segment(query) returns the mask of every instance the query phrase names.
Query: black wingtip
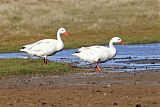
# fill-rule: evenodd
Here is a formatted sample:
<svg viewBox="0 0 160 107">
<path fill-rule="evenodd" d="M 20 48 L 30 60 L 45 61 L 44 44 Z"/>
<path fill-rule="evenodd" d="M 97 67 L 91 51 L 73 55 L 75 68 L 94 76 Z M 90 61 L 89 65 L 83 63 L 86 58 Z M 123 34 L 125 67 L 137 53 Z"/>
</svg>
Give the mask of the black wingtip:
<svg viewBox="0 0 160 107">
<path fill-rule="evenodd" d="M 26 48 L 24 47 L 20 48 L 22 49 Z"/>
<path fill-rule="evenodd" d="M 79 53 L 78 49 L 77 51 L 76 49 L 75 53 Z"/>
</svg>

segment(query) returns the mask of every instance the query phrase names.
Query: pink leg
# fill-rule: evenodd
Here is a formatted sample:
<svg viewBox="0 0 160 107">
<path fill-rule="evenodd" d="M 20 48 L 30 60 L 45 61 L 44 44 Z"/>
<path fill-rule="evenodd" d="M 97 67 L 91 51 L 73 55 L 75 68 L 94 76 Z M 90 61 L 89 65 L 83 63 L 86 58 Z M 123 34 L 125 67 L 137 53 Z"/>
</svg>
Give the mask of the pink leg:
<svg viewBox="0 0 160 107">
<path fill-rule="evenodd" d="M 44 65 L 47 65 L 48 63 L 47 58 L 44 58 Z"/>
<path fill-rule="evenodd" d="M 100 71 L 101 70 L 97 62 L 96 64 L 96 71 Z"/>
<path fill-rule="evenodd" d="M 48 64 L 48 61 L 46 57 L 45 61 L 46 59 L 45 64 Z"/>
<path fill-rule="evenodd" d="M 45 64 L 45 57 L 44 59 L 44 66 Z"/>
</svg>

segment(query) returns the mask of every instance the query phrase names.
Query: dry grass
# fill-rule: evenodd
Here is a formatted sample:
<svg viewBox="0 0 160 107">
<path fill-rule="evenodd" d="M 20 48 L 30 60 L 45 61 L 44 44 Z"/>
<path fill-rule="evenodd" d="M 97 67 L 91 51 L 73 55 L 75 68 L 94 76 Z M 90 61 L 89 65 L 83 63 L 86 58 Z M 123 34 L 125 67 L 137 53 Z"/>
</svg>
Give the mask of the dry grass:
<svg viewBox="0 0 160 107">
<path fill-rule="evenodd" d="M 113 36 L 119 36 L 123 38 L 127 43 L 143 43 L 160 42 L 160 11 L 159 0 L 1 0 L 0 3 L 0 39 L 0 52 L 13 51 L 18 51 L 20 47 L 24 44 L 31 43 L 44 38 L 55 38 L 55 35 L 58 28 L 62 26 L 66 28 L 70 32 L 70 36 L 64 39 L 65 43 L 65 48 L 72 48 L 96 44 L 108 44 L 109 39 Z"/>
</svg>

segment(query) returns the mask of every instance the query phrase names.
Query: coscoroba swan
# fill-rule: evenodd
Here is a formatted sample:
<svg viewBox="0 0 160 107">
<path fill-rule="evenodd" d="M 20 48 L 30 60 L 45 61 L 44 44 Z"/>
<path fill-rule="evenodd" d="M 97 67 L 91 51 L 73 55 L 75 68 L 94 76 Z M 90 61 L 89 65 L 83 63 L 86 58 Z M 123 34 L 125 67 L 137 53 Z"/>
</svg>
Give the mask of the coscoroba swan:
<svg viewBox="0 0 160 107">
<path fill-rule="evenodd" d="M 109 47 L 101 46 L 97 46 L 83 47 L 79 49 L 77 50 L 79 51 L 75 51 L 77 52 L 71 55 L 74 55 L 85 61 L 87 61 L 91 63 L 95 63 L 96 65 L 96 69 L 97 71 L 101 70 L 98 64 L 98 63 L 102 63 L 107 61 L 113 58 L 116 54 L 116 49 L 113 45 L 114 43 L 118 43 L 123 44 L 122 40 L 120 40 L 122 39 L 118 37 L 113 37 L 110 41 L 109 43 Z"/>
<path fill-rule="evenodd" d="M 64 46 L 63 42 L 61 38 L 61 34 L 65 34 L 63 35 L 68 36 L 68 32 L 65 32 L 67 31 L 63 28 L 59 28 L 59 30 L 57 32 L 57 40 L 55 39 L 44 39 L 34 43 L 33 44 L 25 45 L 19 50 L 27 53 L 28 53 L 28 54 L 37 56 L 45 58 L 44 59 L 44 64 L 47 64 L 48 63 L 47 58 L 47 56 L 55 54 L 57 52 L 62 50 Z"/>
</svg>

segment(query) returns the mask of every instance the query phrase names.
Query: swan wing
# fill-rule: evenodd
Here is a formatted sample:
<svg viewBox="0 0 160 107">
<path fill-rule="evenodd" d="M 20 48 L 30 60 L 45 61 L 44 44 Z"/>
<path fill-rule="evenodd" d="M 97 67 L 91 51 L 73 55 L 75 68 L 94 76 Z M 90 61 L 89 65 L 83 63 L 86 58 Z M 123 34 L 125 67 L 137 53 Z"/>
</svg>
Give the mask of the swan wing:
<svg viewBox="0 0 160 107">
<path fill-rule="evenodd" d="M 82 47 L 78 49 L 78 53 L 79 52 L 85 51 L 98 48 L 103 48 L 105 46 L 90 46 L 88 47 Z"/>
<path fill-rule="evenodd" d="M 26 45 L 23 46 L 22 49 L 26 48 L 24 49 L 30 49 L 30 50 L 34 47 L 39 45 L 39 46 L 43 44 L 46 44 L 58 41 L 54 39 L 42 39 L 44 40 L 40 40 L 34 43 Z"/>
<path fill-rule="evenodd" d="M 81 51 L 78 53 L 72 54 L 78 56 L 79 58 L 92 63 L 95 62 L 100 61 L 98 62 L 103 62 L 108 60 L 109 58 L 110 53 L 110 49 L 108 47 L 102 46 L 93 46 L 89 47 L 84 49 L 85 48 L 80 48 L 85 50 Z"/>
<path fill-rule="evenodd" d="M 57 40 L 51 39 L 43 39 L 45 40 L 41 40 L 32 44 L 27 45 L 26 44 L 24 48 L 19 51 L 24 51 L 28 53 L 32 53 L 34 55 L 41 56 L 46 55 L 50 55 L 56 52 L 56 51 L 60 51 L 58 50 L 59 48 L 59 42 Z"/>
</svg>

